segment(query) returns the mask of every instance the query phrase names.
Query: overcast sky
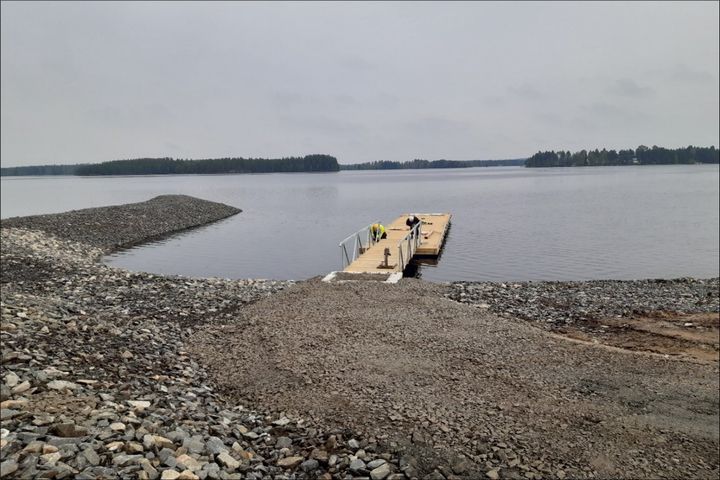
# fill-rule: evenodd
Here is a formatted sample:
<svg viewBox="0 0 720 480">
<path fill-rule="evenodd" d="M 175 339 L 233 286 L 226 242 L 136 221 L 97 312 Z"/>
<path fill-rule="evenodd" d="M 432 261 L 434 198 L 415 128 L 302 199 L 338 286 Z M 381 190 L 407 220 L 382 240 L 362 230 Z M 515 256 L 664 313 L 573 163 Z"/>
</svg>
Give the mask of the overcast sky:
<svg viewBox="0 0 720 480">
<path fill-rule="evenodd" d="M 203 158 L 227 156 L 277 157 L 318 153 L 334 154 L 342 164 L 377 160 L 518 158 L 546 149 L 622 148 L 656 144 L 662 146 L 719 145 L 718 2 L 686 3 L 366 3 L 79 3 L 1 2 L 1 165 L 91 162 L 148 156 Z"/>
</svg>

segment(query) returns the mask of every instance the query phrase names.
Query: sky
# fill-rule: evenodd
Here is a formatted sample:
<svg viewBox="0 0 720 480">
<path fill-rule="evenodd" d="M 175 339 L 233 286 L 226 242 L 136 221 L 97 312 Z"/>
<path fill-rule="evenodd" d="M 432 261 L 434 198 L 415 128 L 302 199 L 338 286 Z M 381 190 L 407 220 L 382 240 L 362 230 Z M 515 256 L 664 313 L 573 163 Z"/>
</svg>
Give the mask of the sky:
<svg viewBox="0 0 720 480">
<path fill-rule="evenodd" d="M 719 145 L 719 2 L 556 3 L 484 2 L 231 3 L 151 2 L 1 2 L 0 159 L 2 166 L 81 163 L 144 157 L 207 158 L 235 156 L 272 158 L 319 153 L 335 155 L 341 163 L 416 159 L 495 159 L 527 157 L 542 149 L 634 148 L 641 144 L 670 147 Z"/>
</svg>

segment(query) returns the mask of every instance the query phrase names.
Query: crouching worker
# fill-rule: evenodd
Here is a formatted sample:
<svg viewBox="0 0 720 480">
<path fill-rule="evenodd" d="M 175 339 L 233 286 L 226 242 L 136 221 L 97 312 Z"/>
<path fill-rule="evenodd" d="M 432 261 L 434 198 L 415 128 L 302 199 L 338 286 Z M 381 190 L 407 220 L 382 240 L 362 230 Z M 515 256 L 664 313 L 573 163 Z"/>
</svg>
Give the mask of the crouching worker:
<svg viewBox="0 0 720 480">
<path fill-rule="evenodd" d="M 372 238 L 375 242 L 379 241 L 379 240 L 387 238 L 387 234 L 384 226 L 380 223 L 376 223 L 370 226 L 370 234 Z"/>
<path fill-rule="evenodd" d="M 406 220 L 406 225 L 412 230 L 417 224 L 421 224 L 422 222 L 418 217 L 414 215 L 410 215 Z M 418 227 L 418 233 L 420 233 L 420 227 Z"/>
</svg>

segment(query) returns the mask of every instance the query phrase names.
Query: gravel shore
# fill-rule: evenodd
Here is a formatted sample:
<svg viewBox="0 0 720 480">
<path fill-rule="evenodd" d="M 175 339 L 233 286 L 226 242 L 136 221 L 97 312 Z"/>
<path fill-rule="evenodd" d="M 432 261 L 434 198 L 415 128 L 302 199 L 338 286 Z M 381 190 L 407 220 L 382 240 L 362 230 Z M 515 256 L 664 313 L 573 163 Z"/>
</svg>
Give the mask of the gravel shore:
<svg viewBox="0 0 720 480">
<path fill-rule="evenodd" d="M 718 363 L 694 363 L 570 342 L 533 325 L 561 325 L 661 309 L 687 313 L 718 312 L 717 279 L 605 283 L 471 284 L 434 285 L 408 278 L 393 286 L 371 282 L 323 283 L 183 278 L 124 271 L 97 262 L 109 251 L 227 217 L 239 209 L 183 196 L 163 196 L 144 203 L 2 220 L 1 282 L 0 478 L 323 479 L 367 478 L 373 480 L 485 478 L 711 478 L 718 477 Z"/>
<path fill-rule="evenodd" d="M 477 282 L 454 282 L 448 297 L 460 302 L 477 306 L 499 315 L 511 318 L 521 318 L 538 324 L 555 328 L 574 324 L 591 328 L 595 321 L 608 318 L 647 315 L 660 311 L 683 314 L 690 313 L 718 312 L 720 304 L 720 278 L 700 279 L 684 278 L 667 280 L 662 279 L 627 281 L 541 282 L 503 283 Z"/>
</svg>

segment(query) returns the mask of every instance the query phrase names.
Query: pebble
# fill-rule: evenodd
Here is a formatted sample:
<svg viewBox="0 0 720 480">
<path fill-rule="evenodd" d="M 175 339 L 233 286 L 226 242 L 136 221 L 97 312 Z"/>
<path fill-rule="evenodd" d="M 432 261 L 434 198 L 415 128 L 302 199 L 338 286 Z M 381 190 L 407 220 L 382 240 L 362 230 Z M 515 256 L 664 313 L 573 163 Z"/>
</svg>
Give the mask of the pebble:
<svg viewBox="0 0 720 480">
<path fill-rule="evenodd" d="M 47 384 L 47 388 L 54 390 L 66 390 L 64 389 L 72 390 L 79 389 L 81 386 L 76 383 L 67 381 L 59 380 L 53 380 Z"/>
<path fill-rule="evenodd" d="M 349 467 L 351 471 L 356 472 L 358 471 L 366 468 L 366 465 L 364 461 L 356 458 L 355 460 L 352 460 Z"/>
<path fill-rule="evenodd" d="M 318 461 L 314 459 L 304 461 L 301 465 L 301 469 L 306 472 L 310 472 L 318 468 L 319 467 L 319 463 Z"/>
<path fill-rule="evenodd" d="M 292 440 L 288 437 L 282 436 L 277 438 L 275 445 L 277 449 L 287 448 L 291 446 L 292 444 Z"/>
<path fill-rule="evenodd" d="M 176 470 L 164 470 L 161 475 L 161 480 L 177 480 L 180 476 L 180 472 L 174 471 Z"/>
<path fill-rule="evenodd" d="M 223 465 L 231 470 L 234 470 L 240 467 L 241 463 L 233 458 L 226 452 L 224 451 L 217 456 L 217 460 Z"/>
<path fill-rule="evenodd" d="M 383 462 L 383 464 L 375 468 L 370 472 L 370 476 L 372 480 L 384 480 L 391 472 L 389 464 Z M 367 468 L 372 468 L 369 463 Z"/>
<path fill-rule="evenodd" d="M 10 372 L 5 375 L 5 384 L 9 387 L 11 388 L 16 386 L 19 382 L 19 378 L 15 373 L 11 372 Z"/>
<path fill-rule="evenodd" d="M 291 469 L 296 467 L 303 462 L 303 456 L 291 456 L 289 457 L 283 458 L 277 461 L 277 465 L 282 468 Z"/>
<path fill-rule="evenodd" d="M 4 477 L 8 477 L 10 475 L 14 473 L 18 470 L 18 464 L 13 459 L 9 459 L 0 463 L 0 478 Z"/>
<path fill-rule="evenodd" d="M 26 380 L 12 388 L 12 393 L 14 394 L 18 394 L 23 393 L 30 389 L 32 387 L 31 386 L 30 382 Z"/>
</svg>

